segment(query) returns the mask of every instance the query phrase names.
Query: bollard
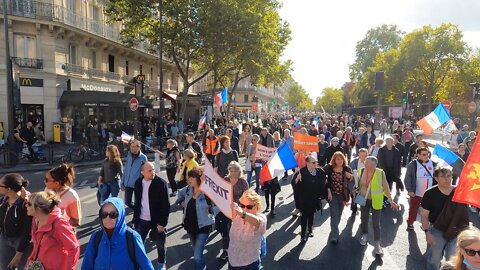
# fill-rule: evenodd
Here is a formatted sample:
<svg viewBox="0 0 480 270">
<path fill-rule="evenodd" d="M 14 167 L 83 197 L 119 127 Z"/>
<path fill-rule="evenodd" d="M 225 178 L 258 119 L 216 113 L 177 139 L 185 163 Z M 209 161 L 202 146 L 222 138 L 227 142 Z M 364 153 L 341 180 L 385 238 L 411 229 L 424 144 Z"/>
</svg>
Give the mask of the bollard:
<svg viewBox="0 0 480 270">
<path fill-rule="evenodd" d="M 48 145 L 48 161 L 49 165 L 53 165 L 54 161 L 53 158 L 54 156 L 53 145 L 54 144 L 50 143 Z"/>
</svg>

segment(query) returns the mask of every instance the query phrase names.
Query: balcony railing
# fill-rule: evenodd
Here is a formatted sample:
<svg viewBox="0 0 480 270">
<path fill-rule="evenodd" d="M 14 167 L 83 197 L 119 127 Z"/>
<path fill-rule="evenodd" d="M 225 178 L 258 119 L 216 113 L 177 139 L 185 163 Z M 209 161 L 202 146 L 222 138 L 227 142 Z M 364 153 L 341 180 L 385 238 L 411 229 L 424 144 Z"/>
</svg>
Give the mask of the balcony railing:
<svg viewBox="0 0 480 270">
<path fill-rule="evenodd" d="M 19 67 L 24 68 L 43 69 L 43 59 L 24 58 L 18 57 L 12 57 L 12 62 L 19 66 Z"/>
<path fill-rule="evenodd" d="M 86 72 L 87 75 L 93 77 L 102 78 L 106 75 L 105 74 L 102 70 L 92 68 L 88 68 Z"/>
<path fill-rule="evenodd" d="M 98 36 L 120 43 L 120 30 L 112 25 L 105 24 L 106 22 L 98 20 L 93 20 L 72 11 L 64 7 L 58 5 L 29 0 L 7 0 L 7 14 L 9 15 L 36 19 L 57 22 L 80 29 Z M 136 49 L 148 53 L 148 45 L 141 43 L 133 47 Z M 3 14 L 3 5 L 0 4 L 0 14 Z"/>
<path fill-rule="evenodd" d="M 105 72 L 105 77 L 112 80 L 120 80 L 122 77 L 119 73 L 109 72 Z"/>
<path fill-rule="evenodd" d="M 79 74 L 83 75 L 85 73 L 85 69 L 81 66 L 73 64 L 68 63 L 64 63 L 62 67 L 67 73 L 72 73 Z"/>
</svg>

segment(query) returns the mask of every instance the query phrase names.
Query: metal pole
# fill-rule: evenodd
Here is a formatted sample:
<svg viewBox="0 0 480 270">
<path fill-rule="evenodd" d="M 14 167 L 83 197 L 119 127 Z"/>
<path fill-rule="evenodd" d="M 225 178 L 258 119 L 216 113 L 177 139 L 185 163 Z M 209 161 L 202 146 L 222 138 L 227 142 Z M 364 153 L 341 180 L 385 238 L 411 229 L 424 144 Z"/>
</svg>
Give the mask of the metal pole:
<svg viewBox="0 0 480 270">
<path fill-rule="evenodd" d="M 163 117 L 160 114 L 164 114 L 164 109 L 163 88 L 163 61 L 162 57 L 163 45 L 163 36 L 162 32 L 163 28 L 163 0 L 159 0 L 159 17 L 160 21 L 159 22 L 160 28 L 159 35 L 160 33 L 159 42 L 159 71 L 160 76 L 159 91 L 160 111 L 160 112 L 159 117 Z"/>
<path fill-rule="evenodd" d="M 5 45 L 5 51 L 7 83 L 6 93 L 7 99 L 7 118 L 8 132 L 12 133 L 14 128 L 14 103 L 13 99 L 14 95 L 13 90 L 12 65 L 10 54 L 9 43 L 8 25 L 7 4 L 6 0 L 3 0 L 4 35 Z M 13 136 L 8 136 L 8 143 L 9 153 L 13 153 L 15 150 L 15 148 Z M 9 156 L 7 164 L 9 166 L 13 165 L 12 157 Z M 7 134 L 7 132 L 3 133 Z"/>
</svg>

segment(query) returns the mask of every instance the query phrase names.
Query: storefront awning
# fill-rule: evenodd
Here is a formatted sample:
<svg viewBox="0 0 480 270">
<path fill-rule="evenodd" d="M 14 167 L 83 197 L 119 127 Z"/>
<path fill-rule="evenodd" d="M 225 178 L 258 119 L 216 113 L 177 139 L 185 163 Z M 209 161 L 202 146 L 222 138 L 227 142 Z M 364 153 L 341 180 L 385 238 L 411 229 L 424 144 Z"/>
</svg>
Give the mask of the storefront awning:
<svg viewBox="0 0 480 270">
<path fill-rule="evenodd" d="M 166 92 L 163 92 L 163 98 L 167 99 L 171 101 L 172 101 L 172 103 L 176 102 L 177 96 L 176 94 L 170 94 Z"/>
<path fill-rule="evenodd" d="M 64 91 L 59 101 L 59 106 L 89 106 L 96 107 L 94 106 L 105 107 L 129 107 L 129 102 L 133 95 L 123 93 L 113 92 L 91 91 Z M 151 107 L 151 100 L 137 97 L 140 105 L 146 107 Z"/>
</svg>

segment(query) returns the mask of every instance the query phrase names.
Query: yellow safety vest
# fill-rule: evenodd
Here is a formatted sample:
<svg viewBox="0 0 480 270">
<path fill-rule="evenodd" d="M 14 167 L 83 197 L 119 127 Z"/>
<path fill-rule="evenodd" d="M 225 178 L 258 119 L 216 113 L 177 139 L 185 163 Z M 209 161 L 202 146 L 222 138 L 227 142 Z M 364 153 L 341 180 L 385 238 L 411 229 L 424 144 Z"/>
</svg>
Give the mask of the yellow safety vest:
<svg viewBox="0 0 480 270">
<path fill-rule="evenodd" d="M 372 201 L 372 208 L 375 210 L 380 210 L 383 208 L 383 204 L 384 192 L 382 182 L 383 184 L 383 176 L 384 172 L 382 169 L 376 168 L 370 184 L 370 193 Z M 363 169 L 365 168 L 361 168 L 358 173 L 359 175 L 359 183 L 361 183 L 361 176 L 363 173 Z M 366 194 L 366 197 L 368 197 L 368 194 Z"/>
</svg>

